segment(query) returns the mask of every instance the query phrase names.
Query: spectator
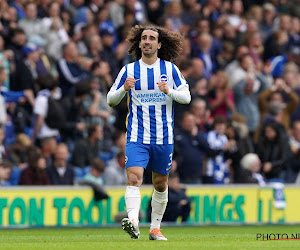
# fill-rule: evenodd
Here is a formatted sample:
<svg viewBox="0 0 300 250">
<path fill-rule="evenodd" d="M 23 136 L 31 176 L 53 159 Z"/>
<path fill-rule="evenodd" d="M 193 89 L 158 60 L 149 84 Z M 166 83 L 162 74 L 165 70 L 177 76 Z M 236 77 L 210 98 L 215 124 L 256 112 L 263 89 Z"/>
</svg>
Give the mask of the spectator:
<svg viewBox="0 0 300 250">
<path fill-rule="evenodd" d="M 111 161 L 109 161 L 107 167 L 105 168 L 104 175 L 104 181 L 106 185 L 125 185 L 127 182 L 127 178 L 125 166 L 125 151 L 121 149 Z"/>
<path fill-rule="evenodd" d="M 46 138 L 42 138 L 39 142 L 42 154 L 45 159 L 46 163 L 46 167 L 48 167 L 52 165 L 53 164 L 54 156 L 57 146 L 57 142 L 55 137 L 44 137 Z"/>
<path fill-rule="evenodd" d="M 249 54 L 249 48 L 243 44 L 236 49 L 235 57 L 234 55 L 234 60 L 227 65 L 225 69 L 226 72 L 228 76 L 232 76 L 233 72 L 239 67 L 239 62 L 243 55 Z M 230 78 L 230 87 L 232 88 L 233 83 L 232 82 Z"/>
<path fill-rule="evenodd" d="M 201 10 L 201 6 L 199 2 L 197 1 L 182 0 L 182 6 L 183 10 L 181 16 L 182 22 L 186 25 L 191 26 L 189 27 L 193 26 L 199 16 L 200 10 Z"/>
<path fill-rule="evenodd" d="M 25 134 L 19 133 L 16 138 L 16 142 L 13 144 L 8 148 L 8 159 L 16 166 L 20 169 L 23 169 L 27 166 L 26 161 L 26 153 L 28 148 L 31 144 L 31 141 L 29 137 Z"/>
<path fill-rule="evenodd" d="M 96 14 L 99 10 L 104 4 L 104 0 L 92 0 L 88 2 L 90 3 L 89 4 L 88 6 L 93 13 L 94 14 Z"/>
<path fill-rule="evenodd" d="M 45 35 L 45 39 L 47 43 L 45 48 L 45 52 L 49 58 L 51 65 L 51 66 L 56 65 L 57 65 L 58 60 L 62 58 L 63 54 L 63 45 L 68 42 L 68 40 L 61 37 L 59 32 L 62 28 L 62 24 L 61 20 L 57 18 L 53 18 L 53 19 L 50 25 L 46 34 Z"/>
<path fill-rule="evenodd" d="M 114 118 L 113 114 L 113 110 L 108 106 L 106 99 L 106 95 L 100 92 L 100 84 L 99 79 L 95 78 L 91 78 L 89 83 L 90 89 L 90 94 L 83 100 L 81 108 L 81 112 L 85 115 L 81 117 L 81 121 L 84 122 L 87 126 L 92 124 L 94 123 L 99 124 L 102 128 L 107 123 L 111 123 L 110 120 L 114 121 L 113 120 Z"/>
<path fill-rule="evenodd" d="M 257 155 L 253 153 L 248 153 L 250 154 L 246 154 L 241 160 L 241 164 L 240 162 L 242 168 L 240 173 L 239 174 L 238 179 L 238 183 L 257 183 L 262 187 L 266 185 L 266 181 L 264 177 L 260 174 L 261 168 L 261 162 L 258 156 L 259 155 Z"/>
<path fill-rule="evenodd" d="M 78 139 L 83 137 L 83 133 L 86 127 L 84 123 L 80 122 L 81 116 L 80 109 L 83 101 L 88 95 L 90 91 L 89 85 L 85 82 L 81 82 L 75 85 L 75 92 L 69 96 L 65 97 L 61 102 L 64 112 L 66 120 L 67 121 L 64 127 L 60 130 L 60 134 L 63 141 L 67 143 L 70 150 L 72 151 L 74 141 Z"/>
<path fill-rule="evenodd" d="M 104 184 L 103 175 L 105 169 L 105 165 L 103 161 L 102 160 L 98 158 L 94 158 L 91 162 L 90 168 L 90 172 L 83 177 L 84 181 L 87 181 L 98 184 L 98 185 L 102 185 Z"/>
<path fill-rule="evenodd" d="M 164 14 L 164 2 L 160 0 L 149 0 L 151 1 L 147 1 L 146 5 L 147 15 L 149 22 L 150 22 L 156 25 L 159 25 L 159 20 Z"/>
<path fill-rule="evenodd" d="M 254 149 L 252 141 L 248 134 L 248 129 L 246 123 L 246 118 L 241 115 L 236 113 L 232 117 L 230 122 L 227 126 L 226 133 L 228 140 L 236 140 L 236 145 L 230 148 L 225 154 L 226 158 L 231 160 L 230 169 L 230 176 L 231 182 L 236 183 L 241 170 L 240 165 L 240 161 L 242 157 L 248 153 L 253 153 Z"/>
<path fill-rule="evenodd" d="M 181 19 L 182 7 L 180 2 L 172 1 L 171 1 L 166 5 L 165 10 L 165 16 L 171 20 L 171 23 L 172 31 L 177 32 L 178 32 L 182 31 L 183 27 L 183 24 Z"/>
<path fill-rule="evenodd" d="M 273 86 L 269 89 L 267 89 L 260 93 L 258 101 L 261 115 L 263 121 L 264 121 L 268 109 L 270 105 L 275 104 L 282 105 L 282 110 L 280 116 L 278 120 L 285 128 L 287 133 L 290 127 L 291 115 L 297 108 L 299 102 L 299 98 L 292 88 L 287 85 L 283 79 L 277 78 Z M 287 96 L 288 100 L 289 101 L 285 101 Z"/>
<path fill-rule="evenodd" d="M 57 145 L 56 150 L 54 156 L 54 160 L 53 164 L 46 169 L 50 181 L 52 185 L 73 185 L 74 183 L 74 172 L 72 166 L 67 162 L 69 155 L 69 153 L 67 145 L 63 143 L 61 143 Z"/>
<path fill-rule="evenodd" d="M 48 57 L 45 53 L 45 50 L 46 40 L 41 37 L 42 36 L 37 35 L 33 35 L 28 38 L 28 43 L 32 43 L 38 46 L 39 50 L 39 59 L 36 63 L 36 71 L 39 77 L 41 74 L 42 76 L 47 75 L 53 74 L 54 75 L 56 74 L 55 69 L 50 65 L 50 61 Z"/>
<path fill-rule="evenodd" d="M 5 100 L 0 91 L 0 126 L 1 126 L 5 125 L 7 118 L 7 112 L 6 107 Z M 1 91 L 4 82 L 7 77 L 7 75 L 4 68 L 1 65 L 0 67 L 0 89 Z"/>
<path fill-rule="evenodd" d="M 67 10 L 70 14 L 71 21 L 72 20 L 75 16 L 79 8 L 83 6 L 84 4 L 84 0 L 71 0 L 68 5 Z"/>
<path fill-rule="evenodd" d="M 300 1 L 298 0 L 294 1 L 289 3 L 289 10 L 293 17 L 294 16 L 298 18 L 300 18 Z"/>
<path fill-rule="evenodd" d="M 283 78 L 287 85 L 293 89 L 296 93 L 298 97 L 299 99 L 300 97 L 300 84 L 299 86 L 300 80 L 299 69 L 297 65 L 294 63 L 292 62 L 285 64 Z M 298 106 L 294 113 L 291 116 L 291 122 L 292 122 L 296 120 L 300 120 L 300 104 L 298 104 Z"/>
<path fill-rule="evenodd" d="M 40 149 L 34 146 L 33 146 L 28 149 L 27 154 L 27 161 L 28 165 L 27 168 L 22 171 L 20 176 L 19 185 L 50 185 L 50 181 L 49 180 L 45 168 L 46 170 L 46 162 L 44 157 L 43 157 Z"/>
<path fill-rule="evenodd" d="M 243 2 L 240 0 L 233 0 L 232 2 L 231 9 L 231 13 L 228 17 L 228 21 L 230 25 L 231 25 L 237 30 L 241 32 L 243 32 L 246 30 L 245 21 L 243 17 L 242 18 L 242 14 L 244 10 Z"/>
<path fill-rule="evenodd" d="M 42 34 L 46 31 L 43 28 L 42 22 L 41 21 L 37 16 L 37 7 L 35 3 L 31 2 L 27 2 L 24 6 L 25 10 L 25 18 L 21 19 L 18 24 L 19 28 L 23 29 L 27 37 L 28 37 L 35 34 L 40 35 L 44 35 Z"/>
<path fill-rule="evenodd" d="M 36 139 L 41 140 L 44 138 L 53 137 L 59 138 L 59 130 L 51 127 L 47 122 L 47 118 L 49 114 L 49 102 L 49 98 L 53 98 L 54 94 L 57 89 L 58 83 L 50 76 L 41 76 L 36 80 L 41 90 L 38 93 L 35 102 L 33 112 L 35 116 L 35 120 L 34 129 L 32 137 L 32 141 L 35 142 Z"/>
<path fill-rule="evenodd" d="M 98 27 L 94 24 L 88 24 L 83 26 L 78 34 L 73 38 L 75 42 L 76 40 L 77 42 L 78 54 L 81 56 L 86 56 L 88 53 L 88 42 L 91 37 L 95 35 L 98 35 Z"/>
<path fill-rule="evenodd" d="M 235 110 L 235 106 L 233 97 L 233 93 L 231 89 L 229 87 L 229 82 L 227 74 L 223 71 L 218 71 L 215 76 L 212 77 L 210 82 L 211 86 L 210 87 L 216 91 L 216 97 L 214 98 L 210 98 L 209 101 L 210 108 L 212 112 L 211 114 L 213 117 L 217 115 L 221 115 L 227 117 L 231 115 Z"/>
<path fill-rule="evenodd" d="M 0 126 L 0 161 L 7 158 L 8 155 L 6 154 L 8 153 L 7 150 L 6 145 L 4 143 L 5 134 L 4 127 L 2 126 Z"/>
<path fill-rule="evenodd" d="M 10 178 L 11 173 L 13 168 L 12 164 L 7 160 L 2 160 L 4 159 L 0 160 L 0 187 L 6 185 L 6 183 Z"/>
<path fill-rule="evenodd" d="M 3 38 L 0 34 L 0 67 L 3 67 L 5 71 L 6 75 L 5 75 L 1 72 L 0 86 L 2 90 L 10 90 L 10 85 L 9 78 L 10 72 L 15 66 L 13 61 L 14 55 L 12 50 L 5 50 L 5 43 Z"/>
<path fill-rule="evenodd" d="M 259 32 L 257 31 L 251 31 L 253 32 L 247 31 L 244 37 L 244 43 L 248 48 L 249 46 L 249 53 L 251 56 L 255 64 L 259 63 L 261 61 L 264 48 L 262 42 L 261 36 Z"/>
<path fill-rule="evenodd" d="M 108 92 L 108 89 L 112 86 L 113 82 L 113 81 L 110 74 L 110 67 L 108 63 L 104 61 L 96 61 L 92 64 L 91 69 L 91 75 L 90 80 L 92 90 L 93 89 L 97 88 L 102 94 L 106 96 Z"/>
<path fill-rule="evenodd" d="M 100 54 L 102 59 L 103 60 L 107 62 L 108 62 L 109 65 L 111 70 L 111 75 L 113 79 L 116 79 L 118 73 L 120 68 L 119 65 L 119 63 L 117 59 L 116 54 L 113 47 L 114 43 L 114 29 L 111 27 L 105 27 L 100 30 L 100 35 L 102 40 L 103 48 Z"/>
<path fill-rule="evenodd" d="M 291 134 L 289 137 L 289 145 L 291 150 L 292 156 L 291 154 L 291 159 L 287 167 L 287 171 L 285 179 L 287 183 L 295 183 L 299 174 L 300 168 L 300 120 L 295 120 L 292 124 L 292 129 Z"/>
<path fill-rule="evenodd" d="M 75 146 L 74 150 L 72 154 L 71 163 L 73 166 L 80 167 L 85 167 L 90 165 L 92 160 L 93 159 L 99 156 L 100 150 L 99 142 L 100 142 L 103 137 L 103 132 L 101 127 L 97 124 L 93 124 L 88 127 L 88 137 L 79 141 L 75 144 Z"/>
<path fill-rule="evenodd" d="M 47 11 L 49 7 L 49 2 L 51 1 L 47 0 L 40 0 L 38 5 L 37 6 L 37 15 L 39 18 L 43 18 L 47 16 Z"/>
<path fill-rule="evenodd" d="M 126 136 L 125 132 L 119 130 L 115 130 L 113 134 L 112 133 L 112 138 L 114 145 L 118 150 L 118 151 L 125 150 L 126 142 Z"/>
<path fill-rule="evenodd" d="M 87 43 L 87 47 L 88 51 L 87 53 L 87 57 L 92 58 L 94 61 L 99 60 L 100 60 L 100 55 L 102 48 L 102 44 L 100 36 L 97 34 L 93 34 L 93 35 L 89 37 L 86 43 Z"/>
<path fill-rule="evenodd" d="M 263 20 L 260 22 L 259 27 L 262 37 L 263 40 L 265 40 L 272 32 L 274 28 L 274 20 L 276 15 L 276 11 L 274 6 L 272 3 L 268 3 L 268 2 L 263 5 Z"/>
<path fill-rule="evenodd" d="M 123 6 L 124 0 L 114 0 L 110 3 L 109 14 L 110 19 L 115 27 L 118 28 L 124 24 L 124 4 Z"/>
<path fill-rule="evenodd" d="M 290 33 L 289 33 L 291 41 L 291 46 L 299 46 L 300 38 L 300 34 L 299 36 L 300 30 L 300 22 L 299 18 L 295 17 L 292 17 L 291 22 L 290 29 Z"/>
<path fill-rule="evenodd" d="M 289 62 L 293 62 L 297 64 L 299 67 L 300 63 L 300 48 L 298 47 L 293 46 L 285 53 L 278 55 L 274 57 L 270 58 L 271 69 L 271 73 L 273 77 L 282 77 L 284 70 L 284 66 Z"/>
<path fill-rule="evenodd" d="M 191 72 L 188 77 L 187 80 L 187 81 L 189 84 L 192 91 L 195 86 L 197 81 L 198 81 L 204 77 L 204 63 L 201 59 L 197 58 L 193 58 L 192 61 Z"/>
<path fill-rule="evenodd" d="M 200 184 L 202 181 L 202 172 L 203 162 L 206 154 L 214 156 L 216 152 L 210 148 L 205 138 L 203 133 L 198 131 L 196 124 L 196 119 L 194 115 L 189 112 L 185 112 L 182 117 L 181 128 L 175 132 L 174 142 L 178 151 L 181 156 L 181 160 L 178 164 L 178 173 L 180 177 L 181 182 L 187 184 Z"/>
<path fill-rule="evenodd" d="M 236 142 L 234 138 L 229 140 L 225 134 L 227 123 L 226 117 L 221 116 L 216 116 L 214 120 L 214 130 L 207 132 L 207 141 L 210 148 L 219 152 L 212 157 L 209 157 L 206 163 L 206 174 L 204 179 L 204 183 L 209 184 L 207 183 L 213 184 L 211 183 L 218 184 L 228 184 L 230 180 L 229 175 L 229 165 L 230 161 L 226 159 L 224 153 L 230 150 L 234 147 L 236 147 Z"/>
<path fill-rule="evenodd" d="M 251 72 L 247 73 L 248 72 L 244 71 L 241 76 L 240 81 L 238 81 L 233 90 L 234 92 L 234 98 L 237 112 L 247 117 L 247 122 L 250 132 L 250 133 L 254 133 L 257 128 L 259 124 L 259 110 L 257 101 L 259 95 L 263 90 L 267 88 L 267 83 L 261 75 L 255 76 Z M 249 65 L 247 64 L 250 63 L 250 67 L 251 69 L 253 63 L 252 58 L 248 55 L 244 55 L 241 60 L 241 64 Z M 245 66 L 248 68 L 249 66 Z"/>
<path fill-rule="evenodd" d="M 197 52 L 197 57 L 201 59 L 203 61 L 204 65 L 204 71 L 203 73 L 204 77 L 209 78 L 214 70 L 215 70 L 216 66 L 215 58 L 212 56 L 211 51 L 213 39 L 211 35 L 208 33 L 201 33 L 198 38 L 198 42 L 197 42 L 199 50 L 198 54 Z"/>
<path fill-rule="evenodd" d="M 264 56 L 263 56 L 265 61 L 271 59 L 272 61 L 272 57 L 281 56 L 286 52 L 287 52 L 289 39 L 287 31 L 283 30 L 276 30 L 273 34 L 272 33 L 268 39 L 267 37 L 267 39 L 264 46 L 265 48 L 264 52 Z"/>
<path fill-rule="evenodd" d="M 269 85 L 273 82 L 269 79 L 271 79 L 271 76 L 267 75 L 269 72 L 266 72 L 267 74 L 262 74 L 264 73 L 260 72 L 253 60 L 250 54 L 243 54 L 240 59 L 239 62 L 239 66 L 234 70 L 236 71 L 231 72 L 231 78 L 230 85 L 233 89 L 242 81 L 248 78 L 250 78 L 254 80 L 254 91 L 256 92 L 259 88 L 259 87 L 262 81 Z M 267 68 L 264 69 L 267 70 Z"/>
<path fill-rule="evenodd" d="M 199 132 L 200 131 L 205 133 L 208 132 L 210 130 L 212 125 L 213 119 L 211 116 L 211 113 L 207 103 L 204 99 L 200 98 L 194 98 L 192 101 L 190 109 L 191 113 L 195 116 L 196 120 L 196 124 Z"/>
<path fill-rule="evenodd" d="M 59 9 L 61 8 L 59 3 L 54 1 L 48 4 L 47 11 L 47 16 L 43 17 L 42 22 L 44 30 L 45 28 L 45 33 L 47 33 L 50 31 L 49 30 L 53 29 L 53 26 L 57 26 L 57 29 L 55 29 L 57 32 L 57 37 L 59 41 L 61 41 L 62 44 L 69 42 L 69 37 L 67 33 L 62 24 L 62 21 L 60 17 L 61 10 Z M 47 36 L 47 34 L 44 35 Z"/>
<path fill-rule="evenodd" d="M 63 58 L 60 58 L 57 65 L 57 71 L 58 69 L 60 87 L 62 91 L 62 97 L 64 97 L 70 95 L 74 90 L 74 85 L 75 85 L 82 81 L 87 79 L 87 73 L 82 69 L 78 63 L 78 52 L 77 47 L 75 43 L 71 41 L 63 46 Z"/>
<path fill-rule="evenodd" d="M 291 154 L 289 147 L 288 142 L 284 136 L 281 132 L 280 128 L 277 122 L 269 122 L 263 127 L 261 136 L 259 138 L 257 149 L 257 153 L 262 163 L 262 172 L 265 176 L 268 181 L 272 179 L 284 179 L 284 171 L 286 171 L 288 160 Z"/>
<path fill-rule="evenodd" d="M 78 8 L 73 20 L 74 24 L 74 32 L 77 33 L 78 33 L 80 29 L 84 26 L 88 24 L 92 24 L 94 20 L 94 15 L 93 15 L 91 10 L 88 8 L 84 6 L 83 6 L 79 8 Z"/>
<path fill-rule="evenodd" d="M 32 43 L 27 43 L 23 48 L 24 61 L 21 63 L 18 74 L 20 78 L 19 82 L 18 83 L 18 87 L 17 91 L 24 91 L 24 94 L 30 107 L 30 113 L 32 108 L 34 107 L 35 97 L 37 90 L 35 86 L 35 80 L 37 80 L 38 76 L 37 67 L 36 69 L 37 63 L 40 59 L 40 55 L 39 48 L 36 44 Z"/>
<path fill-rule="evenodd" d="M 12 6 L 16 9 L 18 17 L 18 19 L 22 19 L 25 18 L 25 11 L 23 6 L 26 1 L 27 0 L 15 0 L 12 2 Z"/>
<path fill-rule="evenodd" d="M 249 129 L 247 125 L 247 118 L 244 116 L 238 113 L 234 113 L 230 118 L 232 127 L 236 130 L 237 134 L 237 139 L 235 139 L 236 141 L 237 148 L 240 153 L 241 157 L 242 157 L 248 153 L 254 153 L 254 147 L 252 139 L 249 134 Z"/>
<path fill-rule="evenodd" d="M 125 0 L 124 3 L 125 9 L 127 8 L 134 12 L 135 14 L 135 19 L 137 24 L 143 24 L 147 22 L 147 17 L 145 7 L 143 1 L 137 0 Z"/>
<path fill-rule="evenodd" d="M 6 41 L 8 41 L 10 37 L 12 30 L 17 28 L 17 25 L 18 17 L 16 9 L 12 6 L 8 5 L 8 3 L 4 2 L 3 7 L 3 9 L 1 9 L 2 17 L 1 15 L 2 30 L 1 32 Z"/>
<path fill-rule="evenodd" d="M 8 44 L 6 44 L 6 49 L 13 51 L 14 59 L 15 70 L 12 71 L 10 77 L 10 90 L 16 91 L 20 91 L 19 87 L 19 83 L 21 80 L 19 72 L 20 72 L 23 61 L 24 56 L 23 53 L 23 47 L 26 43 L 26 37 L 25 33 L 22 29 L 18 28 L 14 29 L 13 29 L 10 35 L 10 40 Z"/>
<path fill-rule="evenodd" d="M 166 209 L 166 211 L 163 217 L 162 221 L 167 222 L 176 222 L 178 218 L 179 217 L 180 217 L 182 222 L 186 222 L 189 216 L 189 215 L 191 208 L 191 199 L 187 196 L 186 192 L 186 188 L 185 185 L 181 184 L 180 181 L 178 174 L 174 173 L 173 173 L 169 175 L 168 186 L 168 203 Z"/>
<path fill-rule="evenodd" d="M 217 55 L 216 60 L 216 70 L 225 70 L 225 68 L 231 61 L 233 57 L 234 50 L 234 46 L 232 43 L 228 42 L 224 42 L 221 50 L 219 54 Z"/>
</svg>

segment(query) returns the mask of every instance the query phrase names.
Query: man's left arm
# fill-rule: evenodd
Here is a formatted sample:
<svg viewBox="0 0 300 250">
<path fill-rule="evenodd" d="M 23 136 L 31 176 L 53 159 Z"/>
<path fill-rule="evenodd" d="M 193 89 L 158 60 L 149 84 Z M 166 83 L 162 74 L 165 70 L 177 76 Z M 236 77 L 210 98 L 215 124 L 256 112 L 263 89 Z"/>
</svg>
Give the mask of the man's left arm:
<svg viewBox="0 0 300 250">
<path fill-rule="evenodd" d="M 167 96 L 171 97 L 174 100 L 179 103 L 184 104 L 189 104 L 191 100 L 191 95 L 190 93 L 188 84 L 186 84 L 183 87 L 177 90 L 176 90 L 169 88 L 168 91 Z"/>
<path fill-rule="evenodd" d="M 167 83 L 163 81 L 157 83 L 159 87 L 160 90 L 177 102 L 183 104 L 189 104 L 191 100 L 191 95 L 189 90 L 189 86 L 182 74 L 180 72 L 176 65 L 172 64 L 172 73 L 173 85 L 175 89 L 168 87 Z"/>
</svg>

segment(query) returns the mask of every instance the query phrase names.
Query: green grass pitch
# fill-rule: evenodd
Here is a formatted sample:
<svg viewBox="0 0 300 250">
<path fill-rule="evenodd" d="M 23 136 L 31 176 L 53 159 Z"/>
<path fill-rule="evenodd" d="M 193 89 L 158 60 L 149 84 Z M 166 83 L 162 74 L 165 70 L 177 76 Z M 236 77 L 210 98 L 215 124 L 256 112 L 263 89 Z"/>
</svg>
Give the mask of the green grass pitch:
<svg viewBox="0 0 300 250">
<path fill-rule="evenodd" d="M 129 236 L 120 228 L 59 228 L 12 229 L 0 229 L 0 249 L 98 249 L 162 249 L 217 249 L 221 250 L 226 249 L 300 249 L 300 240 L 282 240 L 264 241 L 256 240 L 256 234 L 260 233 L 263 234 L 281 234 L 285 233 L 289 236 L 292 234 L 300 234 L 300 225 L 268 225 L 264 226 L 219 226 L 163 227 L 163 233 L 169 240 L 165 242 L 153 241 L 148 241 L 148 227 L 141 228 L 141 236 L 139 240 L 131 240 Z"/>
</svg>

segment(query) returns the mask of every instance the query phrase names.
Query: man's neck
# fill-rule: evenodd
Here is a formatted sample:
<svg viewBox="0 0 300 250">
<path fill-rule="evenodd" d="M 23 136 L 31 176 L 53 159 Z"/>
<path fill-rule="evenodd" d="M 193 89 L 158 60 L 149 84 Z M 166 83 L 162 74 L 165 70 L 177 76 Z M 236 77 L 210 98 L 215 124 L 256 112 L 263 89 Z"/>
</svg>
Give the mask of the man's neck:
<svg viewBox="0 0 300 250">
<path fill-rule="evenodd" d="M 157 60 L 158 59 L 157 55 L 154 55 L 150 57 L 145 57 L 147 56 L 142 55 L 142 61 L 146 64 L 150 65 L 154 64 Z"/>
</svg>

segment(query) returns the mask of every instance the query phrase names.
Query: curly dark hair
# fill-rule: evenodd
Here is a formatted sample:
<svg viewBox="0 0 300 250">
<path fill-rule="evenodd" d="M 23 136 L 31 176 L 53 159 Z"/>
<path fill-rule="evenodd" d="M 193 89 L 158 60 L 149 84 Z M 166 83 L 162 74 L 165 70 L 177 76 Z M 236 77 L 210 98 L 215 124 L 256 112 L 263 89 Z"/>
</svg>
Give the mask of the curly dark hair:
<svg viewBox="0 0 300 250">
<path fill-rule="evenodd" d="M 162 27 L 152 25 L 150 26 L 140 26 L 136 25 L 136 26 L 132 28 L 129 32 L 127 37 L 127 41 L 129 44 L 128 54 L 132 54 L 135 60 L 139 60 L 142 56 L 141 48 L 140 50 L 139 45 L 140 40 L 141 42 L 141 35 L 144 30 L 152 30 L 158 32 L 159 36 L 158 37 L 158 42 L 161 42 L 162 46 L 158 51 L 158 57 L 163 60 L 175 62 L 182 50 L 182 42 L 184 38 L 181 34 L 170 31 Z"/>
</svg>

